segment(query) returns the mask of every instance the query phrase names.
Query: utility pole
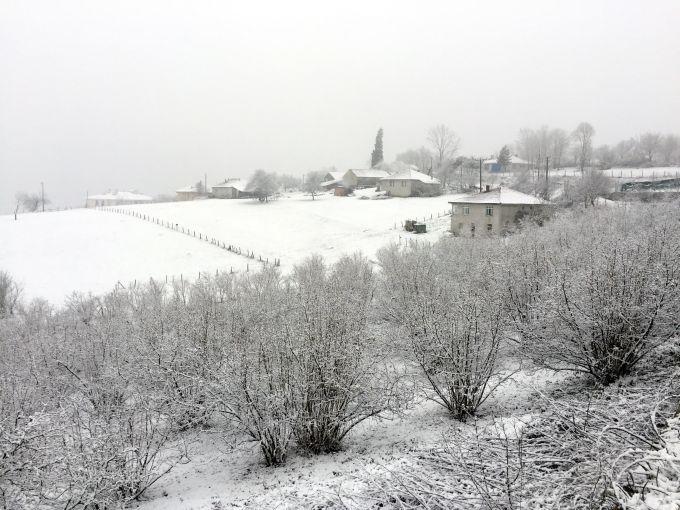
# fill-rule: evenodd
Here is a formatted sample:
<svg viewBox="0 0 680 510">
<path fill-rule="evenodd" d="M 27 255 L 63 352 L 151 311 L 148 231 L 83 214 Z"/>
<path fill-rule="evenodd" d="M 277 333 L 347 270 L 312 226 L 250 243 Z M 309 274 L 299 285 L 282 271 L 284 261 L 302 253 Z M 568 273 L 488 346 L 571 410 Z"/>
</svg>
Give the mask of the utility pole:
<svg viewBox="0 0 680 510">
<path fill-rule="evenodd" d="M 482 189 L 482 158 L 479 158 L 479 184 L 480 194 L 483 190 Z"/>
<path fill-rule="evenodd" d="M 545 178 L 547 184 L 549 177 L 549 164 L 550 156 L 547 156 L 546 159 L 545 174 Z"/>
<path fill-rule="evenodd" d="M 44 184 L 45 183 L 41 182 L 41 194 L 42 212 L 46 211 L 45 210 L 44 191 Z"/>
<path fill-rule="evenodd" d="M 207 173 L 205 173 L 204 176 L 204 193 L 206 194 L 208 193 L 207 188 Z"/>
</svg>

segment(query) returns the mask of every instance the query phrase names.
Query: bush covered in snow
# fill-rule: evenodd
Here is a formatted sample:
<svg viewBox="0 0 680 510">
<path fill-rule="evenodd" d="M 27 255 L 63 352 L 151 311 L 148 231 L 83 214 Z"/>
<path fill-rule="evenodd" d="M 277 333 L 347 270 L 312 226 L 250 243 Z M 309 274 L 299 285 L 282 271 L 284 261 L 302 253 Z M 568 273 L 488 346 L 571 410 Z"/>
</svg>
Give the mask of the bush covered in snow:
<svg viewBox="0 0 680 510">
<path fill-rule="evenodd" d="M 462 422 L 442 446 L 405 456 L 387 471 L 371 470 L 359 495 L 342 495 L 345 506 L 364 508 L 368 503 L 390 508 L 620 508 L 670 500 L 677 474 L 677 351 L 673 340 L 680 327 L 680 213 L 676 203 L 564 212 L 542 228 L 530 225 L 508 238 L 443 239 L 437 243 L 387 247 L 379 253 L 379 273 L 363 256 L 346 256 L 331 266 L 312 256 L 286 276 L 276 268 L 183 281 L 121 287 L 102 297 L 74 295 L 61 310 L 41 301 L 21 305 L 17 287 L 9 275 L 0 272 L 0 505 L 9 508 L 113 508 L 139 497 L 183 457 L 181 436 L 197 426 L 217 425 L 256 442 L 266 465 L 284 464 L 292 446 L 314 454 L 340 451 L 349 433 L 366 420 L 402 410 L 411 393 L 405 376 L 415 364 L 425 394 Z M 508 353 L 548 370 L 581 372 L 591 376 L 570 381 L 562 392 L 542 396 L 536 412 L 525 419 L 480 417 L 480 408 L 500 382 Z M 406 333 L 409 357 L 403 360 L 401 333 Z M 375 335 L 378 322 L 389 334 Z"/>
<path fill-rule="evenodd" d="M 502 289 L 499 285 L 499 273 L 495 258 L 500 253 L 498 241 L 463 239 L 459 240 L 442 240 L 436 246 L 415 244 L 403 249 L 395 245 L 380 252 L 379 259 L 382 269 L 382 286 L 381 291 L 383 310 L 387 315 L 407 328 L 413 357 L 429 384 L 431 397 L 446 408 L 455 417 L 464 421 L 476 411 L 492 391 L 491 378 L 500 372 L 499 357 L 504 321 L 504 311 Z"/>
<path fill-rule="evenodd" d="M 557 370 L 573 370 L 587 373 L 606 385 L 626 374 L 651 351 L 678 333 L 680 326 L 680 214 L 676 206 L 632 206 L 627 209 L 608 209 L 564 214 L 547 229 L 529 229 L 509 241 L 505 262 L 509 313 L 519 335 L 523 354 L 541 365 Z"/>
</svg>

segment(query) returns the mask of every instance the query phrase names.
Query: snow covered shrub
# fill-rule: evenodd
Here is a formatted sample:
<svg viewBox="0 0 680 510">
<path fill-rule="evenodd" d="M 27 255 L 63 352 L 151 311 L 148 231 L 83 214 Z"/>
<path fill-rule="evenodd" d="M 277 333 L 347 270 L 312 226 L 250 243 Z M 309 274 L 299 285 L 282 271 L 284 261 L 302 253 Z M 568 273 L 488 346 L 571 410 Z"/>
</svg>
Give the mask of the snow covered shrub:
<svg viewBox="0 0 680 510">
<path fill-rule="evenodd" d="M 343 258 L 333 266 L 327 267 L 320 257 L 312 257 L 294 268 L 291 285 L 293 314 L 290 333 L 293 337 L 295 377 L 294 384 L 294 434 L 298 445 L 314 453 L 332 452 L 340 449 L 343 438 L 359 423 L 394 406 L 399 397 L 389 371 L 385 369 L 384 359 L 367 329 L 368 314 L 374 291 L 374 276 L 369 262 L 361 256 Z"/>
<path fill-rule="evenodd" d="M 278 465 L 285 462 L 288 446 L 292 436 L 293 350 L 289 344 L 290 337 L 284 333 L 289 327 L 290 314 L 286 312 L 290 305 L 285 298 L 286 288 L 277 269 L 269 268 L 257 273 L 234 278 L 232 292 L 225 298 L 227 329 L 221 343 L 220 365 L 215 370 L 211 378 L 211 395 L 220 402 L 223 413 L 237 423 L 253 440 L 258 442 L 267 465 Z"/>
<path fill-rule="evenodd" d="M 514 251 L 516 256 L 506 258 L 509 265 L 517 265 L 508 272 L 516 277 L 527 268 L 527 278 L 513 278 L 508 282 L 512 317 L 520 334 L 525 354 L 541 365 L 554 369 L 580 371 L 590 374 L 603 384 L 607 384 L 626 374 L 648 353 L 677 334 L 680 323 L 680 241 L 677 210 L 661 206 L 640 206 L 630 208 L 567 214 L 551 225 L 550 247 L 529 236 L 513 238 L 510 242 L 527 245 Z M 537 255 L 529 261 L 523 256 L 526 252 Z"/>
<path fill-rule="evenodd" d="M 401 398 L 394 373 L 388 366 L 376 342 L 367 331 L 367 321 L 374 290 L 374 277 L 368 261 L 357 256 L 344 258 L 334 265 L 326 266 L 320 258 L 314 257 L 297 266 L 290 277 L 283 278 L 277 270 L 270 268 L 258 273 L 237 276 L 219 287 L 221 293 L 217 305 L 220 310 L 221 352 L 215 357 L 220 360 L 210 378 L 211 395 L 220 402 L 223 412 L 237 423 L 247 435 L 259 443 L 266 465 L 285 463 L 289 443 L 294 439 L 299 446 L 313 453 L 337 451 L 348 433 L 361 422 L 396 406 Z"/>
<path fill-rule="evenodd" d="M 32 303 L 23 314 L 9 341 L 0 336 L 3 350 L 9 360 L 3 369 L 0 443 L 4 455 L 13 457 L 6 465 L 21 467 L 0 475 L 0 492 L 8 494 L 7 486 L 14 490 L 15 499 L 58 508 L 106 508 L 121 504 L 137 497 L 174 463 L 167 447 L 173 430 L 167 400 L 146 383 L 148 375 L 137 344 L 139 337 L 132 331 L 127 300 L 114 293 L 102 299 L 73 296 L 65 309 L 56 313 L 39 301 Z M 20 353 L 10 355 L 13 348 Z"/>
<path fill-rule="evenodd" d="M 21 289 L 15 280 L 7 272 L 0 270 L 0 318 L 14 314 L 15 310 L 18 305 L 21 294 Z"/>
<path fill-rule="evenodd" d="M 136 343 L 137 354 L 142 361 L 147 372 L 144 377 L 144 383 L 151 389 L 167 398 L 172 420 L 178 431 L 205 423 L 211 415 L 213 407 L 207 395 L 206 385 L 218 351 L 215 346 L 218 336 L 216 327 L 217 315 L 215 282 L 208 278 L 202 278 L 190 285 L 183 282 L 176 282 L 171 286 L 153 282 L 139 289 L 132 290 L 126 295 L 131 311 L 131 323 L 140 341 Z"/>
<path fill-rule="evenodd" d="M 407 328 L 413 355 L 432 391 L 431 397 L 446 408 L 454 417 L 463 421 L 473 414 L 491 393 L 490 379 L 500 371 L 498 361 L 504 315 L 504 310 L 495 255 L 498 251 L 498 241 L 477 239 L 444 239 L 434 245 L 420 244 L 403 249 L 395 246 L 382 250 L 378 256 L 382 269 L 382 292 L 384 312 Z"/>
<path fill-rule="evenodd" d="M 398 465 L 374 470 L 363 477 L 363 487 L 359 494 L 340 494 L 345 508 L 419 509 L 424 508 L 467 510 L 486 509 L 529 510 L 537 508 L 587 510 L 629 508 L 621 503 L 632 500 L 631 496 L 650 502 L 655 495 L 651 488 L 661 477 L 647 464 L 651 459 L 662 460 L 663 456 L 650 454 L 649 449 L 657 450 L 665 444 L 661 432 L 676 410 L 679 394 L 676 380 L 657 388 L 644 387 L 629 389 L 610 386 L 603 392 L 585 392 L 577 396 L 542 397 L 541 403 L 546 409 L 540 416 L 502 419 L 488 424 L 476 423 L 474 428 L 458 429 L 450 434 L 442 447 L 417 452 L 402 459 Z"/>
</svg>

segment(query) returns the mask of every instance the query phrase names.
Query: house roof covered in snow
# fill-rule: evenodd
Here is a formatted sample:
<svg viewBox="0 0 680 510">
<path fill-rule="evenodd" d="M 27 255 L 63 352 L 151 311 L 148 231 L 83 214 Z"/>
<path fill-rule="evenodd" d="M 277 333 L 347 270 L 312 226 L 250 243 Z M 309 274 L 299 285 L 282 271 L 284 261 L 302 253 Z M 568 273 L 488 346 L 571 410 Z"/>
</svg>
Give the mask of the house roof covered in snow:
<svg viewBox="0 0 680 510">
<path fill-rule="evenodd" d="M 402 170 L 396 173 L 383 178 L 382 180 L 412 180 L 421 182 L 427 184 L 438 184 L 441 182 L 437 179 L 432 177 L 425 174 L 414 169 L 410 168 L 411 169 Z"/>
<path fill-rule="evenodd" d="M 383 170 L 375 169 L 350 169 L 346 172 L 352 172 L 356 177 L 373 178 L 381 178 L 389 176 L 389 173 Z"/>
<path fill-rule="evenodd" d="M 212 186 L 214 190 L 214 188 L 233 188 L 241 192 L 245 191 L 248 181 L 243 179 L 228 179 L 223 182 Z"/>
<path fill-rule="evenodd" d="M 528 161 L 525 160 L 514 155 L 510 157 L 510 163 L 513 164 L 528 164 Z M 483 164 L 497 164 L 498 162 L 497 158 L 494 158 L 483 161 Z"/>
<path fill-rule="evenodd" d="M 540 198 L 508 188 L 499 187 L 486 192 L 478 193 L 474 193 L 455 198 L 448 202 L 452 204 L 470 203 L 491 204 L 504 204 L 527 205 L 540 205 L 549 203 Z"/>
<path fill-rule="evenodd" d="M 193 185 L 182 188 L 176 190 L 177 193 L 199 193 L 199 192 L 195 185 Z"/>
<path fill-rule="evenodd" d="M 154 199 L 152 197 L 132 191 L 117 191 L 113 192 L 109 192 L 105 194 L 93 195 L 88 196 L 88 199 L 99 200 L 106 200 L 123 202 L 128 201 L 151 201 Z"/>
<path fill-rule="evenodd" d="M 338 171 L 330 171 L 325 174 L 331 176 L 331 180 L 341 180 L 345 173 L 346 172 Z"/>
</svg>

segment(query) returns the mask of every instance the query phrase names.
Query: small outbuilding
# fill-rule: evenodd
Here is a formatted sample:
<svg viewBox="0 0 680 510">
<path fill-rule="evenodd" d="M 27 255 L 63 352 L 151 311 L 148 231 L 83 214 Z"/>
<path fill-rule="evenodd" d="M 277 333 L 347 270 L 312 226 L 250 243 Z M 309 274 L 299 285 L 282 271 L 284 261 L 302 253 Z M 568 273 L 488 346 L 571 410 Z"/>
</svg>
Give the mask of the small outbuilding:
<svg viewBox="0 0 680 510">
<path fill-rule="evenodd" d="M 175 193 L 176 193 L 176 199 L 179 201 L 188 201 L 193 200 L 197 198 L 202 195 L 201 191 L 197 187 L 193 185 L 183 188 L 177 189 Z"/>
<path fill-rule="evenodd" d="M 153 201 L 152 197 L 132 191 L 116 191 L 103 194 L 88 196 L 86 200 L 86 208 L 92 208 L 104 206 L 110 206 L 127 205 L 149 203 Z"/>
<path fill-rule="evenodd" d="M 250 198 L 252 197 L 252 193 L 245 190 L 248 183 L 247 180 L 239 179 L 228 179 L 223 182 L 212 186 L 212 193 L 215 198 L 227 199 Z"/>
<path fill-rule="evenodd" d="M 441 184 L 439 180 L 411 168 L 396 173 L 380 179 L 379 184 L 381 191 L 387 192 L 390 196 L 401 197 L 426 196 L 435 196 L 441 194 Z"/>
<path fill-rule="evenodd" d="M 498 234 L 504 234 L 510 231 L 521 219 L 533 216 L 542 216 L 547 214 L 549 203 L 538 197 L 507 188 L 500 187 L 492 190 L 487 186 L 486 192 L 474 193 L 455 198 L 449 202 L 452 206 L 451 217 L 451 232 L 457 235 L 473 235 L 477 233 Z"/>
<path fill-rule="evenodd" d="M 345 173 L 337 171 L 330 171 L 325 174 L 323 182 L 319 185 L 323 188 L 327 190 L 331 190 L 337 186 L 342 184 L 342 180 Z"/>
<path fill-rule="evenodd" d="M 380 180 L 389 176 L 389 173 L 383 170 L 375 169 L 349 169 L 343 174 L 342 181 L 344 186 L 350 189 L 377 187 Z"/>
<path fill-rule="evenodd" d="M 512 172 L 525 170 L 529 169 L 530 165 L 528 161 L 522 159 L 514 155 L 510 159 L 510 164 L 504 167 L 499 163 L 497 159 L 490 159 L 483 161 L 482 166 L 485 171 L 493 173 L 506 172 Z"/>
</svg>

